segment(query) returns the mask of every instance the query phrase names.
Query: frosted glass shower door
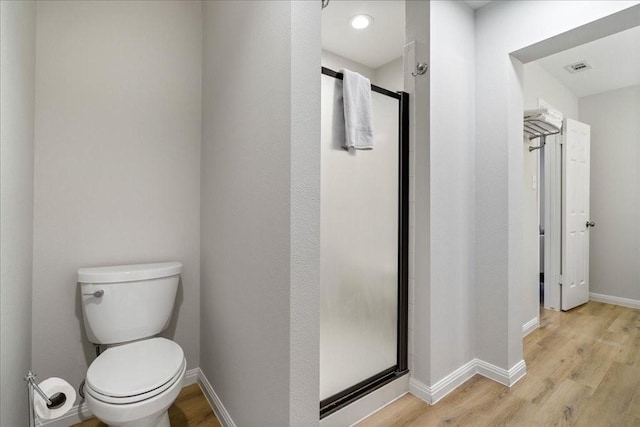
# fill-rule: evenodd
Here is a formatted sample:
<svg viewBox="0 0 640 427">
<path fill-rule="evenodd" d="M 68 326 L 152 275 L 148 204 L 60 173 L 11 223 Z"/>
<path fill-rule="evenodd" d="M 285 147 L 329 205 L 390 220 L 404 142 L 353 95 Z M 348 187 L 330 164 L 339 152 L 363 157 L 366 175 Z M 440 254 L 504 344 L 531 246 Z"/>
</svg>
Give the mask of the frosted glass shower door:
<svg viewBox="0 0 640 427">
<path fill-rule="evenodd" d="M 321 313 L 320 336 L 320 399 L 326 399 L 397 365 L 398 281 L 399 129 L 399 100 L 372 91 L 374 130 L 374 150 L 346 152 L 342 147 L 344 140 L 344 123 L 341 101 L 342 81 L 322 74 L 321 202 Z"/>
</svg>

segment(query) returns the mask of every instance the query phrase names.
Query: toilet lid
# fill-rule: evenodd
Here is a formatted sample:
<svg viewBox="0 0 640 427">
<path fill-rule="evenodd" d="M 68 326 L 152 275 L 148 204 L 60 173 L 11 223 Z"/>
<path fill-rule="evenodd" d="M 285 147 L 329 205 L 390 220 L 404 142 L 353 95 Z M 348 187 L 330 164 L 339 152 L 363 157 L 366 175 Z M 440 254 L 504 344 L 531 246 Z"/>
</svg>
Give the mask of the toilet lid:
<svg viewBox="0 0 640 427">
<path fill-rule="evenodd" d="M 153 338 L 109 348 L 100 355 L 89 367 L 86 380 L 89 387 L 102 395 L 116 397 L 124 397 L 133 396 L 145 393 L 160 387 L 176 376 L 183 366 L 184 356 L 182 348 L 174 342 L 163 338 Z"/>
</svg>

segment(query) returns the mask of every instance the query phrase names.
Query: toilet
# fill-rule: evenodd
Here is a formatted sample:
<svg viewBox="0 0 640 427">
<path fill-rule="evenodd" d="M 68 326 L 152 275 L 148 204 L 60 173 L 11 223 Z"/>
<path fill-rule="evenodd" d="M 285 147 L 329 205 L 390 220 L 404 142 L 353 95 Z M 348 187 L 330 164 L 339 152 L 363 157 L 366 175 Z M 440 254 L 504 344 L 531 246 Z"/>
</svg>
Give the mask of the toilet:
<svg viewBox="0 0 640 427">
<path fill-rule="evenodd" d="M 168 409 L 176 399 L 182 387 L 186 369 L 186 361 L 183 350 L 176 342 L 155 335 L 165 330 L 170 322 L 182 267 L 178 261 L 158 263 L 86 268 L 80 268 L 76 274 L 80 289 L 86 335 L 90 342 L 108 347 L 91 364 L 88 369 L 84 388 L 87 407 L 97 418 L 110 426 L 127 427 L 170 427 Z"/>
</svg>

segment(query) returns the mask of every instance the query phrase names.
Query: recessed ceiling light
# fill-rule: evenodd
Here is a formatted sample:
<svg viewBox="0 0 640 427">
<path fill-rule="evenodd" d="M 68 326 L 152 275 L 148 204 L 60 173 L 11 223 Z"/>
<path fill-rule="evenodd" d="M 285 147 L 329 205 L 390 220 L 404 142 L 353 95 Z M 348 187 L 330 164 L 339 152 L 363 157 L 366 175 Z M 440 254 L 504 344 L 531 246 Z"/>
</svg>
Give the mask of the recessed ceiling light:
<svg viewBox="0 0 640 427">
<path fill-rule="evenodd" d="M 350 18 L 349 22 L 354 29 L 364 29 L 371 25 L 373 23 L 373 19 L 371 16 L 364 14 L 359 14 L 361 15 L 356 15 Z"/>
</svg>

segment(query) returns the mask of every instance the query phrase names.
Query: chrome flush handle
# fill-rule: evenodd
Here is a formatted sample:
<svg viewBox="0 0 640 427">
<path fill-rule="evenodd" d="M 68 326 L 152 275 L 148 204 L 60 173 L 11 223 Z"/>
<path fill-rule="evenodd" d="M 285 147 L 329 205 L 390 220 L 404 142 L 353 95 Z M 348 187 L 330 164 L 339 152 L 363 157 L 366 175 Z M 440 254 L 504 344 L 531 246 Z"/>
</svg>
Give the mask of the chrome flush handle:
<svg viewBox="0 0 640 427">
<path fill-rule="evenodd" d="M 98 290 L 93 293 L 83 293 L 82 295 L 88 296 L 92 296 L 97 298 L 101 298 L 104 294 L 104 290 Z"/>
</svg>

